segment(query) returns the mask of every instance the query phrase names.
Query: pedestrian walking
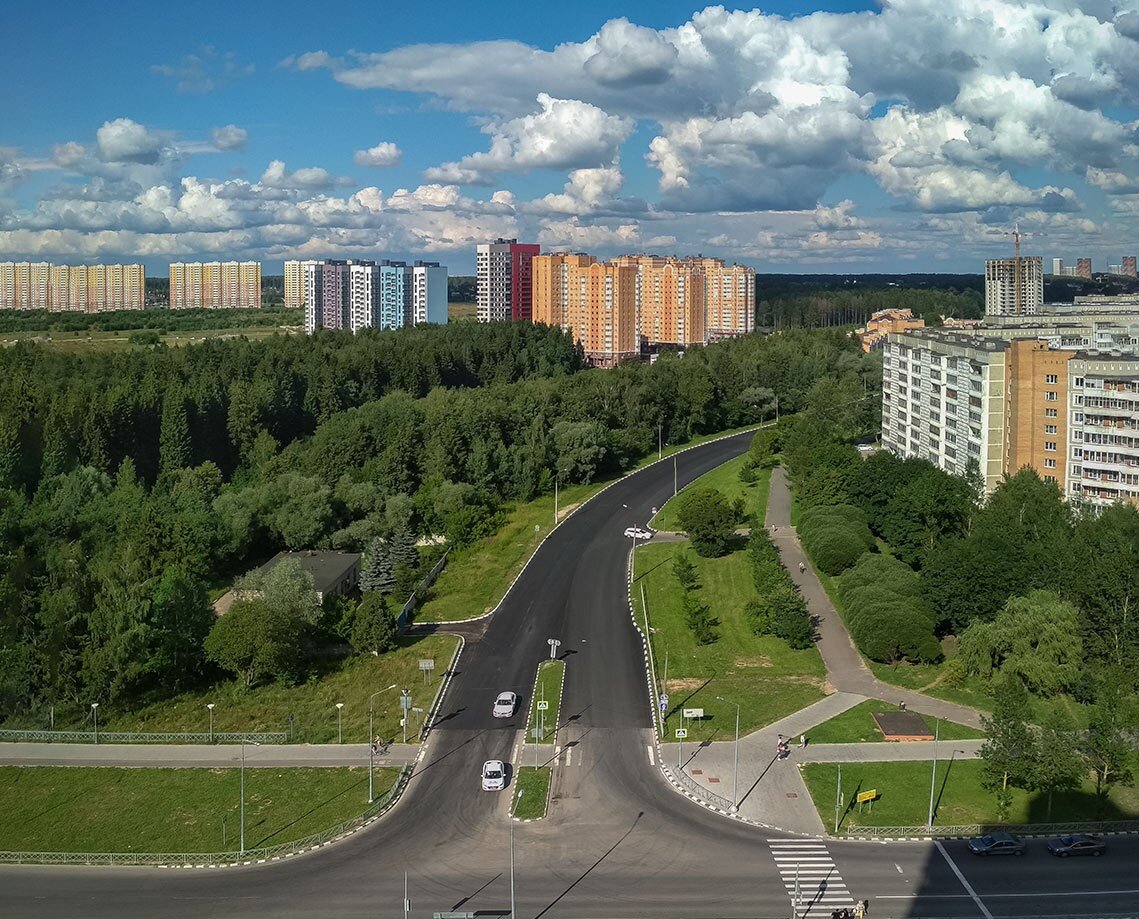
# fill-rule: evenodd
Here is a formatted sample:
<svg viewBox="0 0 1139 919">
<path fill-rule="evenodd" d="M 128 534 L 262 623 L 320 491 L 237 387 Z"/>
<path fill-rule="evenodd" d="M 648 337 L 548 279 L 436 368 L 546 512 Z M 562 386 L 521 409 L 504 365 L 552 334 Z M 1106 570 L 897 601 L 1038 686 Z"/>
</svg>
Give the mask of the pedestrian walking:
<svg viewBox="0 0 1139 919">
<path fill-rule="evenodd" d="M 865 915 L 865 910 L 863 905 L 863 901 L 859 900 L 856 904 L 854 910 L 855 919 L 862 919 Z"/>
<path fill-rule="evenodd" d="M 800 739 L 800 747 L 805 749 L 807 745 L 807 739 L 805 734 L 801 734 Z"/>
<path fill-rule="evenodd" d="M 899 702 L 899 708 L 901 712 L 905 712 L 906 710 L 906 702 L 903 700 Z"/>
</svg>

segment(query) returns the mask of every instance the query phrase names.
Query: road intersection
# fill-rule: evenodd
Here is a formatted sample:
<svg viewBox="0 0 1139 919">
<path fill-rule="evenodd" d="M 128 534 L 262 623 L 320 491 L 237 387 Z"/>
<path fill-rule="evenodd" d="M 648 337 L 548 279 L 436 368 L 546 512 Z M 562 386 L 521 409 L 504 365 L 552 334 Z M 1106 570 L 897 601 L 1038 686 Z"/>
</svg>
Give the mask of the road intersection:
<svg viewBox="0 0 1139 919">
<path fill-rule="evenodd" d="M 544 821 L 516 825 L 518 915 L 531 917 L 790 917 L 786 856 L 777 861 L 771 846 L 801 837 L 765 831 L 697 807 L 668 784 L 651 762 L 652 722 L 640 637 L 632 628 L 628 607 L 625 526 L 640 525 L 673 493 L 673 463 L 669 461 L 642 470 L 605 490 L 570 516 L 542 545 L 477 641 L 468 642 L 405 795 L 384 818 L 335 845 L 279 863 L 217 870 L 98 869 L 13 866 L 0 868 L 0 917 L 368 917 L 401 915 L 405 871 L 415 917 L 454 909 L 502 917 L 510 907 L 508 796 L 479 792 L 478 766 L 486 759 L 509 759 L 525 718 L 494 719 L 490 709 L 495 694 L 504 688 L 519 692 L 524 712 L 535 666 L 548 653 L 547 638 L 558 637 L 567 667 L 560 746 L 570 753 L 554 773 L 550 814 Z M 1085 865 L 1056 862 L 1037 843 L 1015 864 L 969 859 L 962 844 L 825 842 L 826 857 L 850 898 L 869 898 L 872 916 L 952 917 L 1128 915 L 1139 898 L 1134 877 L 1139 840 L 1119 839 L 1107 857 Z M 682 485 L 746 449 L 750 435 L 737 435 L 678 455 L 678 474 Z M 822 901 L 810 916 L 830 915 Z"/>
</svg>

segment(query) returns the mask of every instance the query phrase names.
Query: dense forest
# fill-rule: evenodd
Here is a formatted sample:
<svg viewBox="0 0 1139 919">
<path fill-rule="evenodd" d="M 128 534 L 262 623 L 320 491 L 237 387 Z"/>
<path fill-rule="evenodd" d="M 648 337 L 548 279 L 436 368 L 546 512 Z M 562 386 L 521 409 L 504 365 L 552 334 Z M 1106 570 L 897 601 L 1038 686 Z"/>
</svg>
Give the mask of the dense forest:
<svg viewBox="0 0 1139 919">
<path fill-rule="evenodd" d="M 766 337 L 756 335 L 613 371 L 583 370 L 581 353 L 564 333 L 544 327 L 509 323 L 250 341 L 213 342 L 187 348 L 74 357 L 22 345 L 0 354 L 3 489 L 0 497 L 0 718 L 93 699 L 128 706 L 216 678 L 204 644 L 213 622 L 206 592 L 286 548 L 388 546 L 396 557 L 416 534 L 442 535 L 453 545 L 464 545 L 496 530 L 505 506 L 552 489 L 556 475 L 562 483 L 588 482 L 627 468 L 656 448 L 658 424 L 669 442 L 770 417 L 777 397 L 781 411 L 794 411 L 827 382 L 859 395 L 855 410 L 875 414 L 881 367 L 841 333 L 797 331 Z M 317 644 L 367 631 L 366 647 L 382 646 L 382 615 L 366 626 L 299 613 L 306 642 Z M 276 677 L 301 678 L 304 668 L 294 661 Z"/>
<path fill-rule="evenodd" d="M 164 333 L 172 332 L 237 328 L 270 328 L 301 325 L 303 318 L 300 310 L 280 307 L 264 307 L 251 309 L 125 310 L 96 313 L 74 312 L 52 312 L 37 310 L 0 311 L 0 334 L 37 331 L 64 332 L 152 330 Z"/>
<path fill-rule="evenodd" d="M 780 294 L 762 288 L 758 291 L 757 324 L 762 328 L 823 327 L 864 324 L 874 311 L 890 308 L 909 308 L 915 316 L 923 317 L 928 325 L 940 325 L 942 316 L 961 318 L 981 318 L 984 313 L 984 293 L 972 287 L 938 289 L 889 286 L 877 287 L 858 284 L 836 289 L 825 287 L 817 289 L 804 288 Z"/>
</svg>

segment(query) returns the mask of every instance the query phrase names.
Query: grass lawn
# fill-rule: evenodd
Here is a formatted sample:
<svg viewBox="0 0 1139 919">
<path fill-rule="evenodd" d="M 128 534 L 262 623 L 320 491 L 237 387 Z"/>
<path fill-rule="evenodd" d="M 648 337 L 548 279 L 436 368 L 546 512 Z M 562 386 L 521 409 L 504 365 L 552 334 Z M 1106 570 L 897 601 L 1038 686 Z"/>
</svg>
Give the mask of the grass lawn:
<svg viewBox="0 0 1139 919">
<path fill-rule="evenodd" d="M 751 732 L 823 698 L 824 667 L 816 648 L 794 652 L 779 638 L 753 635 L 742 612 L 747 601 L 757 595 L 741 539 L 739 549 L 720 559 L 703 559 L 689 548 L 689 542 L 649 544 L 636 550 L 633 596 L 638 622 L 644 623 L 640 589 L 643 583 L 648 608 L 657 680 L 664 682 L 667 668 L 668 707 L 664 738 L 674 740 L 674 729 L 681 726 L 681 708 L 703 707 L 705 720 L 689 726 L 689 740 L 726 740 L 734 736 L 736 703 L 741 705 L 740 733 Z M 709 645 L 699 646 L 686 622 L 682 605 L 682 592 L 671 569 L 674 555 L 687 549 L 698 570 L 701 598 L 719 620 L 719 640 Z"/>
<path fill-rule="evenodd" d="M 477 317 L 477 303 L 469 302 L 453 302 L 448 304 L 448 321 L 473 320 Z"/>
<path fill-rule="evenodd" d="M 565 666 L 565 662 L 560 660 L 548 660 L 539 665 L 535 694 L 530 707 L 527 739 L 532 740 L 532 731 L 537 728 L 544 728 L 542 743 L 550 741 L 556 733 L 560 711 L 560 704 Z M 548 708 L 544 711 L 538 711 L 539 699 L 548 702 Z"/>
<path fill-rule="evenodd" d="M 410 689 L 413 706 L 429 709 L 445 670 L 449 667 L 458 638 L 438 635 L 402 640 L 400 648 L 380 656 L 359 656 L 346 659 L 338 669 L 312 681 L 293 686 L 270 684 L 247 689 L 232 681 L 204 692 L 184 694 L 135 712 L 117 712 L 111 703 L 99 707 L 100 731 L 208 731 L 209 721 L 206 703 L 214 702 L 214 730 L 220 732 L 286 731 L 291 742 L 322 743 L 337 742 L 337 702 L 343 702 L 342 718 L 344 743 L 362 743 L 368 740 L 368 696 L 394 683 L 398 687 L 374 698 L 375 730 L 386 740 L 401 739 L 399 697 L 401 688 Z M 418 667 L 419 659 L 433 658 L 436 664 L 427 686 Z M 421 714 L 412 713 L 408 736 L 416 733 Z"/>
<path fill-rule="evenodd" d="M 923 826 L 927 822 L 931 773 L 931 762 L 842 763 L 842 787 L 847 808 L 841 826 Z M 1054 794 L 1051 818 L 1047 812 L 1047 794 L 1028 793 L 1015 788 L 1008 824 L 1129 819 L 1139 818 L 1139 793 L 1131 787 L 1113 789 L 1105 813 L 1098 812 L 1091 782 L 1087 782 L 1080 790 Z M 981 786 L 981 762 L 977 760 L 956 760 L 950 767 L 951 746 L 942 744 L 943 759 L 939 760 L 935 785 L 936 823 L 941 825 L 990 824 L 996 822 L 996 796 Z M 836 764 L 808 764 L 800 769 L 825 826 L 833 830 L 837 772 Z M 858 792 L 876 788 L 880 796 L 874 803 L 872 812 L 859 813 L 857 804 L 852 804 Z"/>
<path fill-rule="evenodd" d="M 842 743 L 885 742 L 872 717 L 873 713 L 894 712 L 899 710 L 898 706 L 874 700 L 863 702 L 808 731 L 808 738 L 810 743 Z M 983 738 L 983 732 L 951 721 L 941 720 L 938 730 L 940 740 L 955 740 Z M 931 732 L 935 730 L 935 718 L 922 714 Z"/>
<path fill-rule="evenodd" d="M 540 819 L 546 815 L 551 771 L 551 767 L 547 766 L 532 767 L 522 766 L 514 769 L 514 797 L 512 803 L 512 815 L 519 819 Z"/>
<path fill-rule="evenodd" d="M 0 767 L 0 851 L 155 852 L 179 853 L 236 851 L 239 847 L 240 802 L 239 769 L 137 769 L 49 767 Z M 367 809 L 368 774 L 365 768 L 246 768 L 245 773 L 246 807 L 246 848 L 269 846 L 298 839 L 347 821 Z M 377 796 L 388 790 L 397 779 L 398 769 L 376 769 Z"/>
<path fill-rule="evenodd" d="M 680 499 L 688 489 L 696 487 L 711 487 L 720 491 L 731 501 L 742 497 L 745 503 L 746 525 L 762 526 L 769 492 L 771 469 L 757 470 L 756 481 L 750 484 L 743 483 L 738 476 L 749 457 L 745 454 L 711 470 L 687 486 L 665 504 L 649 524 L 653 529 L 670 530 L 668 520 L 672 518 L 671 529 L 676 530 L 676 509 Z"/>
<path fill-rule="evenodd" d="M 117 331 L 85 330 L 79 331 L 45 331 L 0 333 L 0 347 L 13 345 L 18 341 L 34 342 L 49 348 L 70 353 L 87 353 L 125 350 L 135 346 L 130 343 L 130 336 L 144 330 L 133 329 Z M 252 326 L 235 328 L 184 330 L 160 333 L 161 341 L 171 347 L 200 343 L 212 339 L 245 337 L 253 340 L 270 337 L 275 334 L 287 334 L 300 331 L 300 326 Z"/>
<path fill-rule="evenodd" d="M 515 505 L 508 510 L 506 522 L 498 532 L 450 555 L 446 565 L 416 617 L 418 621 L 453 621 L 476 617 L 493 611 L 539 543 L 549 532 L 553 523 L 554 495 L 544 495 L 530 502 Z M 576 506 L 592 497 L 612 480 L 603 482 L 565 487 L 559 491 L 559 520 L 564 519 Z M 665 446 L 663 455 L 668 456 L 682 449 L 755 427 L 747 427 L 701 436 L 685 444 Z M 638 469 L 656 460 L 656 453 L 644 458 Z"/>
</svg>

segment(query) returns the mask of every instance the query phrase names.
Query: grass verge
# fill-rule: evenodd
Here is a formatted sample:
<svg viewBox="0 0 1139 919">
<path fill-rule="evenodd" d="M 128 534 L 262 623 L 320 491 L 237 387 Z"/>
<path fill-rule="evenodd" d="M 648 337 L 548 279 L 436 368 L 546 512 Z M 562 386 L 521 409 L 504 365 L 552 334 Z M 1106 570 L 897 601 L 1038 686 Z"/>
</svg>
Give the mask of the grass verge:
<svg viewBox="0 0 1139 919">
<path fill-rule="evenodd" d="M 565 662 L 560 660 L 548 660 L 539 665 L 534 697 L 531 701 L 527 735 L 528 741 L 533 742 L 533 730 L 538 729 L 542 730 L 541 744 L 551 740 L 556 734 L 560 713 L 560 705 L 565 666 Z M 545 701 L 548 706 L 545 710 L 538 710 L 539 701 Z"/>
<path fill-rule="evenodd" d="M 512 805 L 512 816 L 518 819 L 529 820 L 544 818 L 547 811 L 547 804 L 551 774 L 551 766 L 529 767 L 523 766 L 515 768 L 514 777 L 515 790 Z"/>
<path fill-rule="evenodd" d="M 841 827 L 924 826 L 927 821 L 932 770 L 930 762 L 842 763 L 842 786 L 846 805 Z M 1080 789 L 1054 794 L 1049 817 L 1047 794 L 1014 790 L 1008 823 L 1081 822 L 1139 818 L 1139 793 L 1134 788 L 1116 787 L 1110 794 L 1106 809 L 1100 812 L 1091 783 L 1086 781 Z M 944 760 L 939 761 L 934 785 L 936 825 L 989 824 L 996 823 L 996 798 L 982 787 L 980 760 L 950 760 L 951 752 L 943 745 Z M 834 827 L 837 773 L 837 764 L 809 764 L 800 768 L 824 825 L 830 830 Z M 858 792 L 876 789 L 881 797 L 862 813 L 854 802 Z"/>
<path fill-rule="evenodd" d="M 173 769 L 34 767 L 0 767 L 0 850 L 94 852 L 159 852 L 182 853 L 237 851 L 239 847 L 240 817 L 239 769 Z M 246 849 L 289 842 L 340 824 L 367 810 L 367 767 L 359 768 L 249 768 L 245 769 Z M 377 796 L 387 791 L 397 779 L 398 769 L 376 769 Z"/>
<path fill-rule="evenodd" d="M 413 707 L 425 709 L 423 714 L 412 712 L 408 739 L 414 736 L 439 687 L 443 672 L 449 667 L 458 639 L 453 636 L 438 635 L 415 638 L 404 637 L 397 649 L 377 657 L 364 655 L 346 659 L 338 668 L 317 679 L 293 686 L 272 683 L 247 690 L 234 680 L 207 691 L 184 694 L 134 712 L 116 712 L 112 704 L 99 706 L 100 731 L 209 731 L 208 703 L 214 703 L 214 732 L 284 731 L 292 743 L 330 743 L 338 740 L 337 702 L 345 703 L 341 713 L 344 743 L 368 742 L 369 717 L 368 700 L 373 693 L 395 683 L 396 688 L 378 695 L 374 700 L 375 732 L 386 740 L 401 740 L 399 697 L 401 688 L 410 690 Z M 435 668 L 426 684 L 417 664 L 420 659 L 435 659 Z"/>
<path fill-rule="evenodd" d="M 554 495 L 544 495 L 530 502 L 514 505 L 507 510 L 505 524 L 494 534 L 450 555 L 446 566 L 431 589 L 429 597 L 417 614 L 417 621 L 454 621 L 476 617 L 492 611 L 498 604 L 540 542 L 553 527 Z M 592 497 L 615 479 L 601 482 L 567 487 L 559 491 L 558 520 L 563 519 L 577 506 Z M 754 428 L 749 426 L 697 437 L 686 443 L 664 447 L 663 456 L 669 456 L 684 449 Z M 657 453 L 652 453 L 634 468 L 641 468 L 657 460 Z"/>
<path fill-rule="evenodd" d="M 756 480 L 751 483 L 744 483 L 739 478 L 739 472 L 750 458 L 744 454 L 704 474 L 667 501 L 649 524 L 654 529 L 669 530 L 668 520 L 672 519 L 672 530 L 677 529 L 676 520 L 677 507 L 680 499 L 688 489 L 696 487 L 710 487 L 721 491 L 730 502 L 742 497 L 745 505 L 746 525 L 762 527 L 768 499 L 771 469 L 756 470 Z"/>
<path fill-rule="evenodd" d="M 690 550 L 688 542 L 648 544 L 636 550 L 633 598 L 638 624 L 645 625 L 640 590 L 644 587 L 656 674 L 670 696 L 665 719 L 665 739 L 674 740 L 674 729 L 681 726 L 681 708 L 703 707 L 705 715 L 703 721 L 689 725 L 689 740 L 725 740 L 734 737 L 736 709 L 734 703 L 740 703 L 740 733 L 751 732 L 823 698 L 824 667 L 816 648 L 795 652 L 781 639 L 753 634 L 743 613 L 746 602 L 757 596 L 743 543 L 740 539 L 734 552 L 721 558 L 703 559 Z M 682 604 L 682 592 L 672 570 L 673 557 L 687 550 L 697 569 L 699 581 L 698 595 L 719 621 L 719 639 L 710 645 L 699 645 L 687 624 Z"/>
<path fill-rule="evenodd" d="M 809 742 L 818 744 L 845 743 L 886 742 L 871 716 L 875 713 L 900 711 L 898 706 L 875 700 L 867 700 L 808 731 Z M 939 739 L 948 741 L 984 738 L 983 731 L 942 719 L 937 726 Z M 935 730 L 935 717 L 921 714 L 931 733 Z"/>
</svg>

